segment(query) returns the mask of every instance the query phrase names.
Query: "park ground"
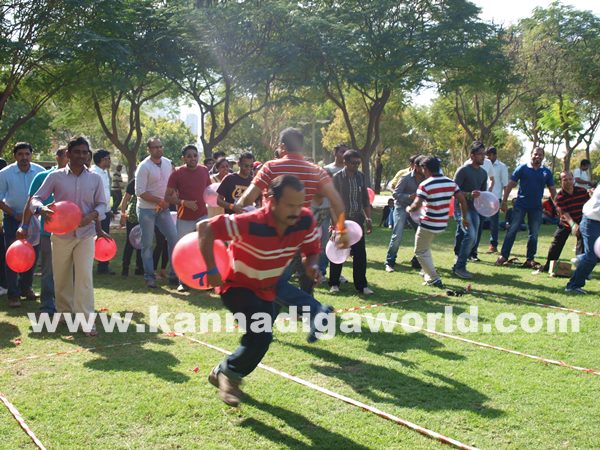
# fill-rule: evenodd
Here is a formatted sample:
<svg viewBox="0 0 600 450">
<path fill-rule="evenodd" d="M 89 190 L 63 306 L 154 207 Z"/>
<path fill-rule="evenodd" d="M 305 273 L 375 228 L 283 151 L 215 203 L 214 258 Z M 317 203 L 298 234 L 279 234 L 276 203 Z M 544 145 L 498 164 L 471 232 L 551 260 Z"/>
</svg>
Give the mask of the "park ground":
<svg viewBox="0 0 600 450">
<path fill-rule="evenodd" d="M 33 333 L 24 313 L 36 311 L 37 305 L 27 303 L 14 311 L 0 306 L 0 391 L 20 412 L 24 420 L 47 448 L 204 448 L 208 449 L 337 448 L 443 448 L 443 444 L 366 411 L 259 368 L 248 377 L 243 387 L 246 395 L 240 408 L 231 408 L 222 403 L 205 376 L 224 355 L 195 341 L 200 341 L 231 351 L 238 345 L 239 333 L 188 334 L 190 338 L 159 333 L 100 333 L 95 339 L 60 328 L 57 333 Z M 365 325 L 362 333 L 338 334 L 335 338 L 307 345 L 304 332 L 275 334 L 275 340 L 262 363 L 478 448 L 591 448 L 600 446 L 600 375 L 423 332 L 410 333 L 398 326 L 390 333 L 369 332 Z M 405 234 L 396 273 L 384 273 L 383 263 L 390 231 L 377 227 L 368 241 L 368 280 L 376 294 L 367 298 L 355 294 L 351 283 L 342 285 L 340 295 L 330 295 L 325 284 L 316 288 L 317 299 L 341 309 L 396 302 L 358 311 L 360 315 L 444 312 L 444 306 L 453 306 L 455 315 L 478 306 L 480 323 L 493 324 L 498 313 L 511 312 L 518 318 L 531 312 L 545 316 L 558 311 L 534 303 L 600 313 L 600 289 L 597 272 L 588 284 L 589 296 L 571 296 L 564 293 L 565 279 L 533 274 L 530 269 L 494 267 L 495 255 L 485 255 L 487 232 L 481 242 L 481 262 L 468 264 L 475 276 L 472 295 L 455 296 L 421 285 L 421 277 L 409 265 L 414 233 L 411 229 Z M 600 370 L 600 316 L 579 315 L 579 333 L 530 333 L 518 328 L 514 333 L 486 332 L 465 333 L 455 330 L 448 334 L 586 368 Z M 202 292 L 179 294 L 164 281 L 158 290 L 147 291 L 140 276 L 96 276 L 96 309 L 111 312 L 132 312 L 136 324 L 147 324 L 150 305 L 157 305 L 162 312 L 226 312 L 217 296 Z M 453 225 L 436 242 L 434 257 L 448 289 L 461 290 L 468 284 L 451 276 Z M 35 448 L 7 409 L 0 405 L 0 449 Z M 549 245 L 554 226 L 542 226 L 538 260 L 542 261 Z M 513 255 L 524 259 L 526 233 L 520 233 Z M 572 257 L 574 242 L 570 240 L 564 251 L 565 261 Z M 119 273 L 121 251 L 111 266 Z M 124 234 L 116 230 L 115 236 L 122 249 Z M 351 269 L 345 268 L 344 275 L 351 279 Z"/>
</svg>

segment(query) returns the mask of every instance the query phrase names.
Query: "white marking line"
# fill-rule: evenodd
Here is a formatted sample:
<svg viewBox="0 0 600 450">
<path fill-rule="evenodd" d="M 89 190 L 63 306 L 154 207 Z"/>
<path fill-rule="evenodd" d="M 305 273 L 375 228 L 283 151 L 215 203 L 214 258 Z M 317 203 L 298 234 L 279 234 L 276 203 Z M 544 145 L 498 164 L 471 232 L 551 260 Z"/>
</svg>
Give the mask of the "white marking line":
<svg viewBox="0 0 600 450">
<path fill-rule="evenodd" d="M 12 403 L 0 392 L 0 400 L 6 407 L 25 432 L 34 443 L 40 450 L 46 450 L 45 446 L 41 442 L 25 422 L 23 418 L 20 413 Z"/>
<path fill-rule="evenodd" d="M 260 363 L 258 367 L 292 381 L 319 392 L 377 415 L 378 416 L 409 428 L 421 434 L 460 449 L 473 450 L 476 448 L 418 425 L 406 420 L 393 415 L 374 407 L 324 388 L 302 379 L 266 365 Z M 168 334 L 171 336 L 180 336 L 209 348 L 228 355 L 232 353 L 219 347 L 190 337 L 180 333 L 178 334 Z"/>
<path fill-rule="evenodd" d="M 559 360 L 554 360 L 541 357 L 509 349 L 502 347 L 484 343 L 453 335 L 424 328 L 417 327 L 409 324 L 370 316 L 372 320 L 376 320 L 414 329 L 418 332 L 428 333 L 434 335 L 472 344 L 480 347 L 492 349 L 536 360 L 542 362 L 567 368 L 596 375 L 600 375 L 600 371 L 598 370 L 571 365 Z M 362 318 L 366 320 L 366 318 L 363 314 Z"/>
</svg>

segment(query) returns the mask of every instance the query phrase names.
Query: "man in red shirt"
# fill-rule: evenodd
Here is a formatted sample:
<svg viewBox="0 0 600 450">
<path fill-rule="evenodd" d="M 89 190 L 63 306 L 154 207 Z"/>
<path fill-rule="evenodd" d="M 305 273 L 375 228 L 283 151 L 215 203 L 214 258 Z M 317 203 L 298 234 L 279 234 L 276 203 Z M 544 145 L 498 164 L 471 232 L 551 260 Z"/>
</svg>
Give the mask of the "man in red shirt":
<svg viewBox="0 0 600 450">
<path fill-rule="evenodd" d="M 242 337 L 240 346 L 208 375 L 210 383 L 219 388 L 220 398 L 228 405 L 235 406 L 239 404 L 242 393 L 239 387 L 243 378 L 251 373 L 264 357 L 272 340 L 272 325 L 275 317 L 273 303 L 276 296 L 277 281 L 298 250 L 304 255 L 304 268 L 315 279 L 318 275 L 318 260 L 320 252 L 320 239 L 313 216 L 308 208 L 303 208 L 305 201 L 304 185 L 294 176 L 287 175 L 276 178 L 269 187 L 268 196 L 269 201 L 264 207 L 249 213 L 237 215 L 220 215 L 197 225 L 200 248 L 207 267 L 206 277 L 209 284 L 217 286 L 223 302 L 232 313 L 240 313 L 245 316 L 246 334 Z M 223 281 L 216 267 L 213 251 L 214 239 L 230 241 L 229 250 L 233 257 L 233 267 Z M 265 314 L 271 317 L 271 324 L 263 327 Z M 252 324 L 261 322 L 260 327 Z"/>
<path fill-rule="evenodd" d="M 203 195 L 206 188 L 210 183 L 210 177 L 206 167 L 198 164 L 198 149 L 193 145 L 186 145 L 182 150 L 182 159 L 185 163 L 173 171 L 168 180 L 165 198 L 168 202 L 177 205 L 177 223 L 176 223 L 178 238 L 194 231 L 197 222 L 207 217 L 207 210 Z M 187 291 L 187 287 L 180 283 L 177 289 L 179 293 Z"/>
</svg>

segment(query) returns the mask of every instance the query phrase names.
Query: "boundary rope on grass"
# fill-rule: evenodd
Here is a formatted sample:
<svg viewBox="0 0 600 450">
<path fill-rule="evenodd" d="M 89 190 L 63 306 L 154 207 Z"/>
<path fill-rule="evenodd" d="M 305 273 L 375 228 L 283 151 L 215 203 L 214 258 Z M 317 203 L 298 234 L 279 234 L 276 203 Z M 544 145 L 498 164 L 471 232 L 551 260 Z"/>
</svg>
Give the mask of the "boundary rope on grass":
<svg viewBox="0 0 600 450">
<path fill-rule="evenodd" d="M 46 450 L 45 446 L 41 442 L 36 436 L 26 423 L 20 413 L 14 405 L 0 392 L 0 400 L 4 404 L 11 414 L 15 419 L 28 436 L 33 442 L 40 450 Z"/>
</svg>

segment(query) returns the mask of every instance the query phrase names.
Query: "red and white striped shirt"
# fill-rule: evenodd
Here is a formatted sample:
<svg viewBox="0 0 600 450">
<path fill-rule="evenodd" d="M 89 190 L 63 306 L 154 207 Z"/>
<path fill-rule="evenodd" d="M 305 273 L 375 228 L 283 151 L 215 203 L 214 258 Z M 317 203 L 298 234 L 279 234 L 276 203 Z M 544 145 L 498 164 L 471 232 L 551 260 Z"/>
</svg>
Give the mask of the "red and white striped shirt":
<svg viewBox="0 0 600 450">
<path fill-rule="evenodd" d="M 423 181 L 418 187 L 416 194 L 418 197 L 426 201 L 425 210 L 425 215 L 422 216 L 420 226 L 434 233 L 439 233 L 445 230 L 447 226 L 450 202 L 451 198 L 459 189 L 456 183 L 452 180 L 444 176 L 434 176 Z"/>
<path fill-rule="evenodd" d="M 288 153 L 283 157 L 278 159 L 267 161 L 253 179 L 252 183 L 266 193 L 269 186 L 276 177 L 283 175 L 292 175 L 297 177 L 303 182 L 305 189 L 305 207 L 309 207 L 315 194 L 320 191 L 322 187 L 332 182 L 331 177 L 324 169 L 317 165 L 305 160 L 303 155 L 295 153 Z"/>
<path fill-rule="evenodd" d="M 221 215 L 213 218 L 209 221 L 215 239 L 231 241 L 228 250 L 232 255 L 233 266 L 231 271 L 226 278 L 220 292 L 224 292 L 233 287 L 243 287 L 251 290 L 259 297 L 267 301 L 274 301 L 276 294 L 276 284 L 281 275 L 296 253 L 299 248 L 304 255 L 308 256 L 320 253 L 320 233 L 310 209 L 303 208 L 296 224 L 287 228 L 282 236 L 278 234 L 274 217 L 268 203 L 264 207 L 248 213 L 232 215 Z"/>
</svg>

